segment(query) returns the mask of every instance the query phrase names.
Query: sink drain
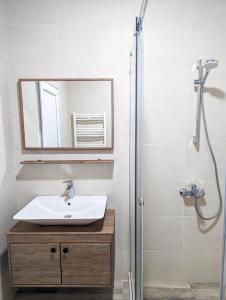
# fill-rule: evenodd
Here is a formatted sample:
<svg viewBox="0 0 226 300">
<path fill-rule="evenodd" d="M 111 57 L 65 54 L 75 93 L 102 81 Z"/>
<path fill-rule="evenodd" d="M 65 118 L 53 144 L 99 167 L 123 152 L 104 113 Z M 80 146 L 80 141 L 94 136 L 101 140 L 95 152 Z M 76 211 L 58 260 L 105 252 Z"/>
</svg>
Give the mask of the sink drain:
<svg viewBox="0 0 226 300">
<path fill-rule="evenodd" d="M 73 216 L 69 214 L 67 215 L 65 215 L 64 218 L 71 218 Z"/>
</svg>

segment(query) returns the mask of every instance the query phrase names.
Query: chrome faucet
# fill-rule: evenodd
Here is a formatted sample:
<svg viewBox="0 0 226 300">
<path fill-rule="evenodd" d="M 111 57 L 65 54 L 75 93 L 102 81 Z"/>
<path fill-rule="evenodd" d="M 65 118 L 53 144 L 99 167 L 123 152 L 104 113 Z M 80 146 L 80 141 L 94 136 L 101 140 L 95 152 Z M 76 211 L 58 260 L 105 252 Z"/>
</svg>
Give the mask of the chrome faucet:
<svg viewBox="0 0 226 300">
<path fill-rule="evenodd" d="M 195 184 L 190 184 L 192 185 L 189 185 L 185 187 L 180 188 L 179 191 L 181 197 L 188 198 L 201 198 L 205 196 L 205 192 L 203 188 L 199 187 Z"/>
<path fill-rule="evenodd" d="M 72 180 L 66 180 L 68 181 L 63 181 L 63 183 L 67 183 L 67 186 L 64 194 L 66 194 L 66 199 L 64 200 L 68 200 L 72 198 L 73 198 L 75 193 L 74 192 L 74 185 Z"/>
</svg>

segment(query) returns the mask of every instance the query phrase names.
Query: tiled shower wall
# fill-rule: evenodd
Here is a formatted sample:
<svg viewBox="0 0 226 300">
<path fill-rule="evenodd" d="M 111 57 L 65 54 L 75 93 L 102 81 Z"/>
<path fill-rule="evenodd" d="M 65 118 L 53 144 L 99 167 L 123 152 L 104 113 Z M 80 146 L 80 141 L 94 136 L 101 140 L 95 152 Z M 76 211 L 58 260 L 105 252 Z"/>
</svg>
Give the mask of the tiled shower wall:
<svg viewBox="0 0 226 300">
<path fill-rule="evenodd" d="M 105 0 L 20 0 L 8 0 L 6 9 L 10 67 L 9 72 L 9 102 L 15 109 L 11 121 L 15 124 L 13 136 L 15 173 L 17 180 L 16 186 L 18 207 L 20 208 L 35 196 L 40 195 L 61 195 L 66 187 L 61 181 L 70 178 L 74 179 L 75 186 L 76 195 L 108 195 L 108 208 L 116 208 L 116 280 L 126 280 L 129 267 L 129 138 L 129 55 L 136 9 L 135 1 Z M 67 153 L 21 153 L 18 111 L 18 103 L 16 86 L 18 78 L 93 78 L 113 77 L 115 85 L 115 147 L 113 153 Z M 20 166 L 19 161 L 29 159 L 49 159 L 112 158 L 116 161 L 113 165 L 76 165 Z"/>
<path fill-rule="evenodd" d="M 204 215 L 208 216 L 216 212 L 219 200 L 214 179 L 214 171 L 202 129 L 201 148 L 198 154 L 190 142 L 194 132 L 195 124 L 196 95 L 194 91 L 193 81 L 197 76 L 196 72 L 192 73 L 192 66 L 199 57 L 207 58 L 215 58 L 219 60 L 219 67 L 211 72 L 207 81 L 204 96 L 209 131 L 217 159 L 223 194 L 226 162 L 226 87 L 225 83 L 226 75 L 226 4 L 224 0 L 215 1 L 211 0 L 174 0 L 170 1 L 160 0 L 152 0 L 148 9 L 144 25 L 145 59 L 144 57 L 145 80 L 144 139 L 145 183 L 144 262 L 145 282 L 160 281 L 219 282 L 221 241 L 222 235 L 222 217 L 217 223 L 211 222 L 203 222 L 197 219 L 193 201 L 184 202 L 178 193 L 178 188 L 187 183 L 197 183 L 204 187 L 206 191 L 205 201 L 201 203 L 201 210 Z"/>
</svg>

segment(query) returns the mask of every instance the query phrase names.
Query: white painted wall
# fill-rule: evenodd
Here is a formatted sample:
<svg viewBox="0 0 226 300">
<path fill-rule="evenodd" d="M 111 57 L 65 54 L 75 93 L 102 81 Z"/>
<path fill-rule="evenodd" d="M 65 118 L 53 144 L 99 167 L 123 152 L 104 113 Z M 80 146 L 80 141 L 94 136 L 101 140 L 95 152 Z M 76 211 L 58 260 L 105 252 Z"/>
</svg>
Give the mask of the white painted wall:
<svg viewBox="0 0 226 300">
<path fill-rule="evenodd" d="M 213 167 L 203 134 L 200 153 L 196 153 L 189 145 L 194 129 L 195 123 L 196 95 L 193 89 L 193 83 L 196 73 L 191 72 L 192 65 L 201 55 L 205 58 L 217 58 L 220 62 L 219 67 L 211 72 L 207 81 L 205 96 L 206 112 L 210 134 L 219 167 L 220 179 L 223 187 L 224 174 L 226 163 L 226 99 L 225 95 L 226 61 L 226 2 L 222 0 L 193 0 L 174 0 L 170 1 L 158 0 L 152 0 L 148 9 L 144 25 L 145 55 L 145 111 L 144 145 L 145 161 L 145 219 L 144 226 L 145 234 L 144 243 L 145 281 L 178 281 L 201 282 L 219 282 L 221 241 L 222 235 L 222 216 L 218 223 L 208 222 L 201 222 L 197 219 L 193 205 L 185 205 L 183 201 L 178 194 L 178 188 L 186 182 L 197 182 L 206 188 L 206 205 L 201 207 L 203 214 L 208 215 L 215 213 L 218 203 L 218 197 L 214 179 L 214 172 Z"/>
<path fill-rule="evenodd" d="M 87 195 L 108 194 L 108 207 L 116 209 L 116 280 L 127 279 L 127 274 L 129 267 L 129 211 L 128 207 L 129 185 L 129 55 L 134 23 L 134 17 L 140 3 L 136 1 L 107 0 L 54 0 L 20 0 L 7 0 L 7 24 L 10 68 L 9 77 L 9 94 L 8 103 L 15 107 L 14 124 L 14 153 L 17 182 L 16 188 L 18 204 L 20 208 L 36 195 L 55 194 L 63 193 L 65 186 L 60 181 L 69 178 L 73 178 L 75 182 L 75 190 L 78 195 Z M 16 86 L 18 78 L 52 78 L 113 77 L 115 82 L 115 152 L 100 154 L 98 152 L 90 153 L 51 154 L 47 152 L 43 154 L 33 153 L 21 153 L 18 122 L 18 104 Z M 20 167 L 19 161 L 29 159 L 49 159 L 61 158 L 65 159 L 113 158 L 115 161 L 114 165 L 102 165 L 28 166 Z"/>
</svg>

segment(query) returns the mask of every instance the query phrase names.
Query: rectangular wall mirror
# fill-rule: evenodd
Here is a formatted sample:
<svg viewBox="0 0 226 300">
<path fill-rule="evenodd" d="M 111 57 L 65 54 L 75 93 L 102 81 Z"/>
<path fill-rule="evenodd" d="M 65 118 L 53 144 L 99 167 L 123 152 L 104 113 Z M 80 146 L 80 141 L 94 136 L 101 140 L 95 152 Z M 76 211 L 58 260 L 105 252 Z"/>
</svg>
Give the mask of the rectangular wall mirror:
<svg viewBox="0 0 226 300">
<path fill-rule="evenodd" d="M 20 114 L 22 133 L 22 145 L 24 150 L 55 149 L 69 150 L 76 149 L 83 150 L 113 149 L 114 137 L 114 118 L 113 79 L 106 78 L 102 79 L 21 79 L 18 81 L 20 108 Z"/>
</svg>

